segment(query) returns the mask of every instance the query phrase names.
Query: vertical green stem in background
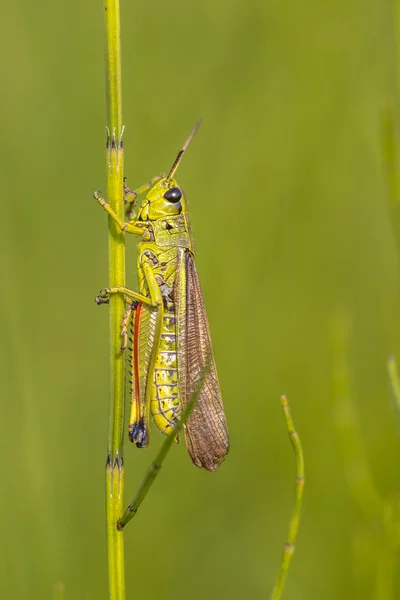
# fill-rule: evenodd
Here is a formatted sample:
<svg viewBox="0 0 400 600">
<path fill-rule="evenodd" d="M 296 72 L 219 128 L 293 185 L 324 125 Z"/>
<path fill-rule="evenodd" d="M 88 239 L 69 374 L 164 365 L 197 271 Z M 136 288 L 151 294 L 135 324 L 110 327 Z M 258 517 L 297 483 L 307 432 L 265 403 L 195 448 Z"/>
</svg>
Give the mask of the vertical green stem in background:
<svg viewBox="0 0 400 600">
<path fill-rule="evenodd" d="M 349 487 L 354 499 L 363 511 L 377 540 L 377 554 L 375 558 L 376 576 L 375 599 L 380 600 L 393 600 L 396 578 L 396 569 L 400 544 L 400 506 L 397 498 L 388 501 L 381 497 L 373 482 L 363 443 L 358 416 L 352 397 L 349 362 L 350 330 L 351 322 L 347 313 L 338 313 L 333 321 L 332 334 L 333 384 L 335 408 L 335 422 L 343 455 L 344 467 Z M 400 388 L 395 360 L 391 359 L 389 363 L 389 374 L 397 405 L 399 401 Z"/>
<path fill-rule="evenodd" d="M 398 148 L 396 118 L 397 113 L 395 103 L 391 102 L 386 104 L 382 119 L 382 146 L 387 188 L 387 195 L 390 218 L 397 246 L 398 253 L 400 253 L 400 181 L 399 172 L 400 166 L 399 162 L 400 158 Z"/>
<path fill-rule="evenodd" d="M 397 245 L 398 252 L 400 255 L 400 174 L 398 134 L 398 106 L 400 95 L 400 0 L 395 0 L 394 7 L 395 16 L 394 21 L 395 46 L 396 82 L 396 87 L 394 91 L 394 98 L 391 98 L 387 101 L 382 118 L 382 146 L 384 165 L 386 173 L 387 191 L 387 195 L 392 226 Z"/>
<path fill-rule="evenodd" d="M 289 406 L 286 397 L 282 395 L 281 403 L 291 443 L 294 451 L 296 462 L 296 474 L 295 503 L 289 525 L 289 529 L 287 541 L 284 548 L 277 580 L 271 596 L 271 600 L 279 600 L 282 596 L 286 578 L 295 548 L 296 539 L 299 526 L 302 502 L 305 478 L 304 477 L 304 460 L 302 446 L 297 431 L 295 430 Z"/>
<path fill-rule="evenodd" d="M 391 386 L 396 408 L 397 416 L 400 417 L 400 380 L 395 356 L 391 356 L 388 360 L 388 368 L 389 378 Z"/>
<path fill-rule="evenodd" d="M 124 362 L 120 347 L 120 326 L 124 312 L 124 299 L 116 294 L 110 297 L 110 390 L 108 455 L 106 467 L 106 492 L 107 538 L 110 600 L 125 600 L 123 533 L 117 529 L 116 524 L 122 513 L 123 505 L 124 472 L 123 461 L 124 397 Z M 109 133 L 107 143 L 106 159 L 107 199 L 116 214 L 123 220 L 123 165 L 122 122 L 121 78 L 120 21 L 119 0 L 105 0 L 107 103 Z M 109 285 L 113 287 L 125 286 L 125 255 L 124 236 L 118 229 L 114 221 L 109 217 L 108 221 L 109 231 Z"/>
<path fill-rule="evenodd" d="M 64 600 L 64 586 L 62 582 L 57 582 L 54 587 L 54 600 Z"/>
<path fill-rule="evenodd" d="M 351 379 L 349 365 L 349 355 L 351 320 L 346 311 L 336 313 L 332 321 L 331 329 L 332 349 L 332 385 L 334 400 L 334 421 L 343 457 L 344 469 L 350 490 L 356 503 L 360 506 L 366 517 L 376 523 L 382 519 L 383 502 L 373 482 L 365 450 L 356 409 L 354 404 L 351 386 Z"/>
<path fill-rule="evenodd" d="M 400 0 L 395 0 L 394 6 L 395 14 L 395 34 L 396 54 L 395 58 L 396 70 L 397 88 L 396 93 L 397 91 L 397 97 L 400 98 Z"/>
</svg>

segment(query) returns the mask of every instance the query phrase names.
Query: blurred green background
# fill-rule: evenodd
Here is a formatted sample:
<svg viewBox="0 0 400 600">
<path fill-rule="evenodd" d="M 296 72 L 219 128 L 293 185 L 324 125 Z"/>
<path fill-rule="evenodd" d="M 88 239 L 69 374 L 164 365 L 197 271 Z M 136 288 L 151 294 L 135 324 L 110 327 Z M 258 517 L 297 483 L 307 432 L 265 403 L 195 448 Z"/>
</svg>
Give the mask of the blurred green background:
<svg viewBox="0 0 400 600">
<path fill-rule="evenodd" d="M 127 599 L 267 598 L 272 589 L 287 532 L 294 491 L 294 461 L 280 408 L 279 395 L 286 392 L 305 451 L 307 483 L 298 543 L 284 596 L 289 599 L 375 598 L 380 539 L 379 524 L 369 521 L 353 498 L 346 479 L 334 417 L 330 329 L 332 315 L 343 309 L 353 319 L 349 361 L 353 398 L 373 479 L 382 498 L 393 498 L 399 491 L 400 440 L 386 376 L 387 356 L 400 351 L 399 261 L 386 205 L 387 189 L 381 147 L 381 111 L 396 96 L 393 16 L 390 1 L 341 0 L 331 3 L 266 0 L 182 2 L 122 2 L 123 78 L 126 168 L 130 186 L 136 187 L 170 165 L 198 116 L 204 121 L 180 169 L 179 178 L 189 198 L 200 273 L 231 436 L 231 454 L 213 475 L 193 468 L 183 445 L 174 447 L 164 469 L 133 523 L 126 529 Z M 0 598 L 17 599 L 51 599 L 56 580 L 64 582 L 67 599 L 107 598 L 104 491 L 108 412 L 108 308 L 96 308 L 93 298 L 107 283 L 107 228 L 105 216 L 91 196 L 94 188 L 104 189 L 105 100 L 103 3 L 21 1 L 3 6 L 0 67 L 3 85 L 0 100 L 2 120 L 0 184 L 2 196 L 1 260 L 1 496 Z M 126 496 L 129 500 L 162 439 L 154 431 L 152 448 L 145 452 L 126 445 Z M 135 286 L 135 240 L 128 240 L 128 281 Z"/>
</svg>

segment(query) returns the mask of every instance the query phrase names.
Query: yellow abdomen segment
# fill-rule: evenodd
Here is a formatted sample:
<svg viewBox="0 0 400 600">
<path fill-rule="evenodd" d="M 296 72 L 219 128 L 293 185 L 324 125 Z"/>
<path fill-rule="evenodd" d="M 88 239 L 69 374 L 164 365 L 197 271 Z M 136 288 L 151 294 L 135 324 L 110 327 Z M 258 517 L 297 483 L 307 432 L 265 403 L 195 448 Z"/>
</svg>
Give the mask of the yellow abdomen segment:
<svg viewBox="0 0 400 600">
<path fill-rule="evenodd" d="M 181 405 L 179 394 L 176 349 L 176 335 L 174 303 L 168 300 L 164 309 L 163 321 L 159 349 L 156 360 L 154 375 L 154 384 L 152 388 L 151 411 L 154 421 L 158 429 L 164 434 L 169 434 L 181 413 Z"/>
</svg>

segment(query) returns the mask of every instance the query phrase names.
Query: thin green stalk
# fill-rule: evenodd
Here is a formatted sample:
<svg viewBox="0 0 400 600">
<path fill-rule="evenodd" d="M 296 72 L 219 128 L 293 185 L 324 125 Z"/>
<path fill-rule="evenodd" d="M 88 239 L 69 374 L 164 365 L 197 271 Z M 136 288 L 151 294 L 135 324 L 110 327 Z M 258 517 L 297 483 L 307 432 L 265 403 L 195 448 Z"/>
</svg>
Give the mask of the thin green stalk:
<svg viewBox="0 0 400 600">
<path fill-rule="evenodd" d="M 387 198 L 391 223 L 397 246 L 398 254 L 400 251 L 400 172 L 398 130 L 398 100 L 400 93 L 400 0 L 396 0 L 394 7 L 394 26 L 395 48 L 396 78 L 397 88 L 394 94 L 394 98 L 389 100 L 384 108 L 382 119 L 382 146 L 384 166 L 386 172 L 387 194 Z"/>
<path fill-rule="evenodd" d="M 110 388 L 108 454 L 106 468 L 106 498 L 109 593 L 110 600 L 125 600 L 124 552 L 122 532 L 117 529 L 116 523 L 123 510 L 124 473 L 123 460 L 124 398 L 124 359 L 120 349 L 120 326 L 124 312 L 124 299 L 117 294 L 110 297 Z M 119 0 L 105 0 L 105 9 L 107 84 L 107 118 L 109 131 L 106 154 L 107 199 L 116 214 L 123 220 L 123 165 L 121 75 L 120 20 Z M 108 221 L 109 233 L 109 285 L 115 287 L 125 285 L 125 253 L 124 236 L 110 217 Z"/>
<path fill-rule="evenodd" d="M 386 171 L 387 193 L 387 197 L 391 222 L 397 246 L 398 253 L 400 253 L 400 172 L 398 130 L 398 102 L 400 95 L 400 0 L 396 0 L 393 7 L 394 11 L 394 20 L 395 55 L 396 73 L 395 75 L 397 88 L 394 93 L 394 98 L 389 99 L 384 108 L 382 119 L 382 148 L 385 171 Z"/>
<path fill-rule="evenodd" d="M 294 551 L 299 526 L 305 478 L 304 473 L 304 457 L 301 442 L 298 434 L 294 426 L 289 406 L 285 396 L 281 396 L 281 403 L 291 443 L 294 451 L 296 463 L 295 503 L 289 525 L 289 529 L 287 541 L 285 544 L 277 580 L 271 596 L 271 600 L 278 600 L 282 597 L 283 589 Z"/>
<path fill-rule="evenodd" d="M 395 16 L 394 20 L 395 24 L 395 42 L 396 46 L 395 53 L 396 53 L 395 60 L 396 68 L 397 98 L 400 98 L 400 0 L 396 0 L 394 8 L 395 12 Z"/>
<path fill-rule="evenodd" d="M 174 427 L 171 433 L 167 436 L 154 460 L 151 464 L 133 499 L 126 509 L 123 515 L 119 520 L 117 526 L 121 531 L 129 521 L 134 517 L 160 471 L 163 463 L 176 437 L 180 432 L 189 418 L 197 402 L 198 397 L 207 373 L 209 370 L 209 362 L 208 362 L 197 384 L 196 388 L 188 402 L 179 420 Z"/>
<path fill-rule="evenodd" d="M 388 360 L 388 368 L 389 378 L 392 390 L 395 403 L 396 409 L 398 416 L 400 416 L 400 379 L 397 367 L 396 358 L 392 355 Z"/>
<path fill-rule="evenodd" d="M 390 218 L 398 252 L 400 252 L 400 175 L 399 171 L 400 165 L 399 161 L 398 140 L 396 122 L 396 108 L 394 103 L 386 103 L 382 118 L 382 147 L 387 189 L 387 199 Z"/>
<path fill-rule="evenodd" d="M 57 582 L 54 587 L 54 600 L 63 600 L 64 598 L 64 586 L 62 582 Z"/>
<path fill-rule="evenodd" d="M 392 502 L 381 497 L 374 484 L 368 463 L 362 438 L 358 416 L 355 406 L 352 399 L 349 364 L 350 322 L 348 315 L 341 313 L 336 316 L 333 328 L 333 377 L 335 401 L 335 423 L 342 448 L 344 467 L 351 493 L 369 521 L 377 541 L 375 561 L 376 574 L 375 587 L 375 599 L 380 600 L 389 600 L 393 599 L 396 577 L 396 568 L 400 543 L 399 527 L 400 517 L 399 503 L 397 499 Z M 400 386 L 395 359 L 391 358 L 388 365 L 389 374 L 397 406 L 399 408 Z"/>
<path fill-rule="evenodd" d="M 355 501 L 361 508 L 367 518 L 375 522 L 380 521 L 383 509 L 383 501 L 376 489 L 371 474 L 360 429 L 357 411 L 354 406 L 349 365 L 349 353 L 351 321 L 349 315 L 345 312 L 338 312 L 332 322 L 332 382 L 334 401 L 334 421 L 337 431 L 343 457 L 344 468 L 349 487 Z"/>
</svg>

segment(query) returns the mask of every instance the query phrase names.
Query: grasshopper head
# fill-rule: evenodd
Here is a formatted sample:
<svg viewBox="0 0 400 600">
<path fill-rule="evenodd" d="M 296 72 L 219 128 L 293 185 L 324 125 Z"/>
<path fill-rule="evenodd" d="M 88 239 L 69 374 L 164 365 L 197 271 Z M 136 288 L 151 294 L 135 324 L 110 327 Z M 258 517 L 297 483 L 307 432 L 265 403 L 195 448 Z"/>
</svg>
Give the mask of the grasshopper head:
<svg viewBox="0 0 400 600">
<path fill-rule="evenodd" d="M 153 186 L 147 195 L 140 208 L 138 216 L 139 220 L 150 221 L 180 214 L 182 211 L 184 203 L 184 194 L 182 189 L 174 178 L 163 178 Z"/>
<path fill-rule="evenodd" d="M 186 203 L 184 194 L 182 189 L 174 178 L 175 173 L 179 165 L 183 155 L 189 145 L 199 126 L 201 121 L 198 120 L 183 147 L 179 152 L 167 176 L 156 183 L 147 195 L 139 210 L 138 216 L 138 220 L 149 221 L 176 215 L 186 211 Z"/>
</svg>

